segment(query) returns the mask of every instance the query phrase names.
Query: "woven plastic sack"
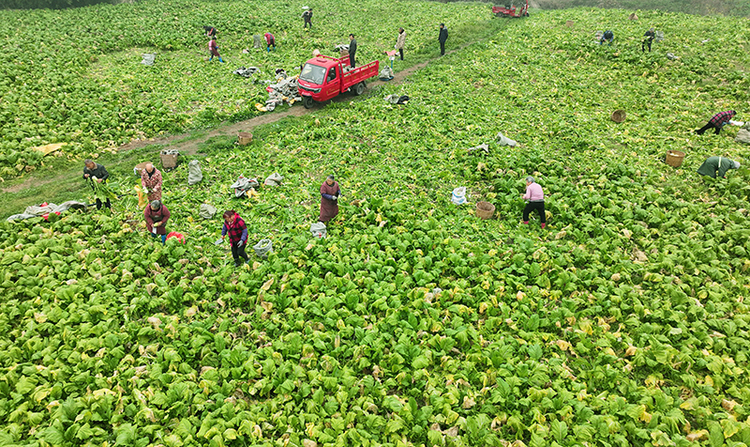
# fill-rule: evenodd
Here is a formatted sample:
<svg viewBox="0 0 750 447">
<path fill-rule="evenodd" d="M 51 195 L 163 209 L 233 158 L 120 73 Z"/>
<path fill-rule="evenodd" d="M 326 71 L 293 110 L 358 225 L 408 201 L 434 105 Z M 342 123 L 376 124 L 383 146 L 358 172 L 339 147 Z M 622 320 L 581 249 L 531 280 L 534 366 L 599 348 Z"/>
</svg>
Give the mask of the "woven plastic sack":
<svg viewBox="0 0 750 447">
<path fill-rule="evenodd" d="M 311 224 L 310 231 L 313 237 L 320 238 L 325 238 L 327 235 L 327 229 L 325 224 L 321 222 L 318 222 Z"/>
<path fill-rule="evenodd" d="M 451 199 L 454 204 L 459 205 L 466 203 L 466 196 L 465 198 L 466 191 L 466 187 L 458 187 L 453 190 L 452 195 L 452 199 Z"/>
<path fill-rule="evenodd" d="M 214 217 L 217 211 L 216 207 L 213 206 L 209 204 L 201 204 L 199 212 L 199 216 L 204 219 L 210 219 Z"/>
<path fill-rule="evenodd" d="M 241 175 L 236 182 L 229 186 L 235 190 L 235 196 L 238 198 L 245 196 L 246 192 L 259 186 L 259 182 L 254 178 L 249 179 Z"/>
<path fill-rule="evenodd" d="M 202 175 L 202 171 L 199 164 L 198 160 L 191 160 L 188 165 L 189 172 L 188 177 L 188 185 L 192 185 L 196 184 L 201 181 L 203 177 Z"/>
<path fill-rule="evenodd" d="M 264 182 L 264 185 L 269 186 L 279 186 L 283 180 L 283 176 L 282 176 L 278 173 L 273 173 L 266 178 Z"/>
<path fill-rule="evenodd" d="M 268 254 L 273 252 L 272 243 L 271 239 L 263 239 L 253 246 L 256 255 L 262 258 L 267 258 Z"/>
<path fill-rule="evenodd" d="M 496 136 L 498 144 L 502 146 L 508 146 L 515 147 L 517 144 L 517 142 L 506 137 L 501 133 L 499 131 Z"/>
<path fill-rule="evenodd" d="M 749 131 L 744 128 L 743 128 L 739 130 L 735 139 L 736 142 L 744 143 L 746 144 L 750 144 L 750 131 Z"/>
</svg>

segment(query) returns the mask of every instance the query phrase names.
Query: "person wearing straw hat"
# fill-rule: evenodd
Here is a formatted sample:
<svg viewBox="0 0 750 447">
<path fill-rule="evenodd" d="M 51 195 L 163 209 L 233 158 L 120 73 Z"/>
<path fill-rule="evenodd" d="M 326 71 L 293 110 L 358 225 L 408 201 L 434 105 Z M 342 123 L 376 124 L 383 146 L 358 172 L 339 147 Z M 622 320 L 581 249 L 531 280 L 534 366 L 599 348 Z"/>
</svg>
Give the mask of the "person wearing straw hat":
<svg viewBox="0 0 750 447">
<path fill-rule="evenodd" d="M 727 171 L 731 169 L 740 169 L 740 163 L 721 156 L 712 156 L 705 160 L 697 171 L 699 174 L 715 178 L 717 177 L 717 172 L 719 177 L 724 178 Z"/>
<path fill-rule="evenodd" d="M 154 239 L 160 236 L 162 243 L 165 243 L 167 235 L 166 224 L 170 217 L 170 213 L 166 206 L 159 200 L 153 200 L 144 210 L 144 216 L 146 223 L 147 229 Z"/>
<path fill-rule="evenodd" d="M 716 114 L 709 120 L 707 124 L 700 129 L 696 130 L 697 135 L 701 135 L 711 128 L 715 128 L 715 134 L 719 134 L 722 128 L 729 123 L 736 114 L 736 111 L 732 110 L 727 111 L 723 111 Z"/>
<path fill-rule="evenodd" d="M 222 241 L 229 234 L 231 250 L 234 261 L 234 266 L 237 267 L 241 265 L 240 257 L 246 262 L 249 262 L 249 258 L 245 251 L 245 248 L 248 237 L 248 231 L 244 221 L 235 210 L 228 210 L 223 213 L 224 223 L 222 227 Z"/>
<path fill-rule="evenodd" d="M 527 203 L 523 211 L 523 224 L 529 224 L 529 216 L 530 212 L 536 210 L 539 215 L 541 223 L 541 228 L 546 228 L 546 216 L 544 204 L 544 193 L 542 188 L 535 180 L 532 176 L 526 176 L 526 193 L 520 197 L 528 202 Z"/>
<path fill-rule="evenodd" d="M 341 194 L 340 188 L 333 175 L 329 175 L 320 188 L 321 199 L 319 221 L 323 223 L 327 223 L 337 216 L 339 211 L 338 206 L 338 199 Z"/>
</svg>

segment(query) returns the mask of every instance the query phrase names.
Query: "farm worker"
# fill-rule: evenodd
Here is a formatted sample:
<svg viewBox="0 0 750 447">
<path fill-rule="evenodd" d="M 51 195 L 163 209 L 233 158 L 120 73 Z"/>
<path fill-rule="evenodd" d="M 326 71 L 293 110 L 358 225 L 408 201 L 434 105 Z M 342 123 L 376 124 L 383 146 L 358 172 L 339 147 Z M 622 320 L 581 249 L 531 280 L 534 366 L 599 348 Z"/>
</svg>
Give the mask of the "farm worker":
<svg viewBox="0 0 750 447">
<path fill-rule="evenodd" d="M 441 23 L 439 29 L 440 27 L 439 36 L 439 40 L 441 52 L 441 56 L 445 54 L 445 44 L 448 38 L 448 33 L 447 29 L 444 24 L 445 23 Z"/>
<path fill-rule="evenodd" d="M 151 163 L 147 163 L 145 167 L 141 172 L 141 184 L 144 191 L 147 195 L 149 201 L 161 200 L 162 190 L 162 176 L 159 170 Z"/>
<path fill-rule="evenodd" d="M 245 251 L 245 247 L 248 236 L 248 231 L 244 221 L 234 210 L 228 210 L 223 213 L 224 223 L 222 227 L 222 241 L 228 233 L 229 237 L 230 243 L 235 268 L 240 265 L 240 257 L 244 259 L 247 263 L 249 260 L 248 256 Z"/>
<path fill-rule="evenodd" d="M 275 38 L 273 34 L 266 32 L 264 35 L 265 38 L 267 43 L 267 51 L 270 52 L 270 49 L 272 45 L 275 52 Z"/>
<path fill-rule="evenodd" d="M 614 39 L 614 35 L 612 31 L 608 30 L 603 33 L 603 34 L 599 42 L 601 46 L 603 44 L 605 40 L 609 41 L 609 43 L 610 47 Z"/>
<path fill-rule="evenodd" d="M 206 33 L 206 36 L 211 37 L 215 37 L 217 32 L 216 28 L 211 26 L 203 26 L 204 29 Z"/>
<path fill-rule="evenodd" d="M 166 206 L 159 200 L 154 200 L 144 209 L 144 216 L 146 223 L 147 229 L 151 234 L 153 238 L 160 237 L 163 244 L 165 242 L 167 237 L 166 224 L 170 216 L 170 213 Z"/>
<path fill-rule="evenodd" d="M 729 123 L 730 120 L 736 115 L 736 111 L 732 110 L 717 113 L 711 118 L 705 126 L 700 129 L 696 130 L 697 135 L 702 135 L 705 131 L 711 128 L 715 128 L 715 134 L 719 134 L 722 128 Z"/>
<path fill-rule="evenodd" d="M 209 48 L 211 55 L 209 61 L 211 61 L 215 55 L 218 57 L 220 62 L 224 62 L 219 53 L 218 50 L 219 49 L 215 37 L 211 37 L 211 39 L 209 42 Z"/>
<path fill-rule="evenodd" d="M 537 210 L 541 223 L 541 228 L 546 228 L 546 217 L 544 203 L 544 195 L 542 187 L 538 184 L 532 176 L 527 176 L 526 181 L 526 193 L 520 197 L 528 202 L 527 203 L 523 211 L 523 224 L 529 224 L 529 215 L 532 210 Z"/>
<path fill-rule="evenodd" d="M 717 171 L 719 177 L 724 178 L 727 171 L 731 169 L 740 169 L 740 163 L 720 156 L 713 156 L 706 159 L 697 171 L 699 174 L 708 176 L 712 178 L 717 178 Z"/>
<path fill-rule="evenodd" d="M 341 194 L 340 188 L 333 175 L 329 175 L 320 188 L 321 198 L 320 212 L 319 221 L 325 223 L 336 217 L 338 213 L 338 199 Z"/>
<path fill-rule="evenodd" d="M 349 53 L 350 64 L 351 68 L 355 68 L 356 67 L 355 62 L 355 58 L 357 47 L 357 42 L 353 34 L 349 34 L 350 41 L 348 53 Z"/>
<path fill-rule="evenodd" d="M 94 162 L 90 159 L 86 159 L 84 162 L 85 166 L 83 172 L 83 178 L 92 182 L 100 183 L 105 183 L 109 177 L 109 173 L 103 165 Z M 97 209 L 101 209 L 102 205 L 102 201 L 97 196 L 96 201 L 96 205 Z M 104 206 L 109 209 L 111 208 L 111 203 L 109 198 L 107 198 Z M 94 188 L 92 183 L 92 189 Z"/>
<path fill-rule="evenodd" d="M 651 52 L 652 43 L 655 38 L 655 30 L 652 26 L 644 35 L 645 39 L 642 42 L 642 52 L 645 52 L 645 45 L 647 45 L 649 49 L 649 52 Z"/>
<path fill-rule="evenodd" d="M 311 19 L 313 15 L 313 10 L 314 9 L 310 8 L 303 12 L 302 17 L 304 21 L 304 25 L 303 28 L 307 28 L 308 24 L 312 28 Z"/>
<path fill-rule="evenodd" d="M 399 33 L 397 37 L 397 41 L 394 47 L 395 49 L 399 50 L 400 55 L 400 59 L 403 60 L 403 49 L 405 44 L 405 40 L 406 36 L 404 28 L 400 27 L 399 29 Z"/>
</svg>

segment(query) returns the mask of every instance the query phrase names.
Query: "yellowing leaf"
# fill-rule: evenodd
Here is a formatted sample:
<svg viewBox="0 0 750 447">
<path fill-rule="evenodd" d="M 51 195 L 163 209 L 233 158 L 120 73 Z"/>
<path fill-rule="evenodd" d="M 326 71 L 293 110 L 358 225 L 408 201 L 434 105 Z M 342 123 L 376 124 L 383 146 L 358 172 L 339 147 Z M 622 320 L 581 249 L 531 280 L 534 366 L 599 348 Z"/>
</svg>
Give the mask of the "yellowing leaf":
<svg viewBox="0 0 750 447">
<path fill-rule="evenodd" d="M 274 278 L 272 278 L 267 281 L 261 286 L 261 290 L 266 291 L 268 291 L 273 284 L 274 282 Z"/>
</svg>

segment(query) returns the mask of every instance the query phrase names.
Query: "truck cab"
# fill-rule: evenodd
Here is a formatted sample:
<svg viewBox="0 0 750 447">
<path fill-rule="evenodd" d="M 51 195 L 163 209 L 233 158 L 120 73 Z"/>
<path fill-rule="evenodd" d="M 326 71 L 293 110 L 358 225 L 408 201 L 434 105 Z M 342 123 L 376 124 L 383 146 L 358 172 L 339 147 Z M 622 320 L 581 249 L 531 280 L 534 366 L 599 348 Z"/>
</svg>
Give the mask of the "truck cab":
<svg viewBox="0 0 750 447">
<path fill-rule="evenodd" d="M 366 87 L 366 80 L 376 76 L 379 68 L 379 61 L 377 60 L 356 68 L 350 68 L 348 56 L 338 58 L 322 55 L 318 55 L 307 61 L 303 68 L 298 80 L 299 93 L 302 97 L 303 104 L 306 108 L 310 108 L 314 102 L 324 102 L 346 91 L 351 91 L 356 95 L 361 95 Z"/>
<path fill-rule="evenodd" d="M 319 56 L 307 61 L 303 68 L 298 81 L 300 92 L 303 97 L 310 97 L 315 101 L 322 102 L 330 99 L 338 95 L 342 90 L 341 86 L 342 78 L 342 70 L 344 65 L 341 60 L 324 56 Z"/>
</svg>

